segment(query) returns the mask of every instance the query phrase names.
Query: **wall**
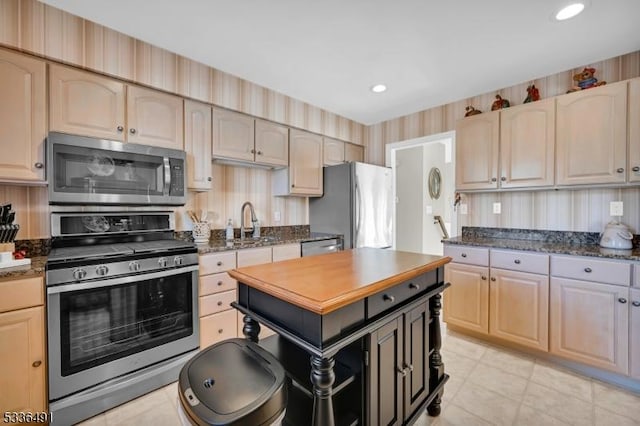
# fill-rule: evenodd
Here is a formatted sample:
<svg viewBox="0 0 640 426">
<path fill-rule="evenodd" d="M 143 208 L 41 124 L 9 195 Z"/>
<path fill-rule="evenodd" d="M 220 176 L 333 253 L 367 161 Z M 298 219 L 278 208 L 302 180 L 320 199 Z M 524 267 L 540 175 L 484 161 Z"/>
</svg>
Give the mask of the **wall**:
<svg viewBox="0 0 640 426">
<path fill-rule="evenodd" d="M 623 200 L 625 213 L 621 221 L 631 226 L 636 233 L 640 232 L 640 187 L 623 189 L 568 190 L 529 192 L 466 194 L 465 201 L 468 205 L 469 215 L 458 215 L 458 231 L 463 226 L 497 226 L 511 228 L 528 228 L 558 230 L 599 232 L 610 219 L 608 215 L 608 202 Z M 580 64 L 574 69 L 437 107 L 369 126 L 365 135 L 366 161 L 381 165 L 385 163 L 385 144 L 454 130 L 456 121 L 463 117 L 467 104 L 483 111 L 488 111 L 496 93 L 509 100 L 512 105 L 521 104 L 526 96 L 526 87 L 532 83 L 539 89 L 542 99 L 562 94 L 572 85 L 572 76 L 588 65 L 597 69 L 596 76 L 599 80 L 615 82 L 640 76 L 640 51 L 590 64 Z M 493 216 L 491 206 L 494 201 L 502 202 L 502 214 Z"/>
<path fill-rule="evenodd" d="M 0 44 L 59 62 L 66 63 L 122 79 L 249 114 L 354 143 L 363 144 L 365 126 L 345 118 L 164 50 L 33 0 L 0 0 Z M 226 218 L 233 217 L 235 225 L 239 226 L 241 203 L 248 200 L 255 204 L 259 218 L 264 225 L 295 225 L 308 223 L 308 203 L 306 198 L 279 198 L 271 196 L 270 172 L 242 167 L 214 165 L 213 190 L 206 194 L 191 193 L 186 207 L 178 210 L 178 229 L 189 229 L 189 224 L 184 219 L 184 209 L 208 209 L 215 219 L 215 227 L 223 227 Z M 18 239 L 49 237 L 49 221 L 46 188 L 0 185 L 0 202 L 9 201 L 17 212 L 17 221 L 22 227 Z M 274 211 L 280 211 L 282 218 L 279 223 L 272 220 Z"/>
<path fill-rule="evenodd" d="M 443 255 L 443 244 L 440 242 L 443 237 L 440 227 L 435 223 L 434 216 L 439 214 L 445 222 L 450 221 L 450 211 L 448 195 L 449 195 L 445 189 L 447 184 L 451 183 L 451 175 L 452 163 L 445 163 L 445 144 L 434 142 L 424 146 L 423 173 L 424 191 L 422 195 L 423 203 L 422 209 L 423 223 L 423 252 L 427 254 L 438 255 Z M 430 171 L 434 167 L 439 169 L 442 177 L 441 194 L 438 199 L 432 199 L 429 194 L 428 184 Z M 427 213 L 427 207 L 432 208 L 432 214 Z"/>
<path fill-rule="evenodd" d="M 424 210 L 423 201 L 423 195 L 426 189 L 424 185 L 425 179 L 416 179 L 416 177 L 422 176 L 423 170 L 424 146 L 415 146 L 409 148 L 396 150 L 395 157 L 396 169 L 396 249 L 400 250 L 420 253 L 423 252 L 423 233 L 424 225 L 421 214 L 416 214 Z"/>
</svg>

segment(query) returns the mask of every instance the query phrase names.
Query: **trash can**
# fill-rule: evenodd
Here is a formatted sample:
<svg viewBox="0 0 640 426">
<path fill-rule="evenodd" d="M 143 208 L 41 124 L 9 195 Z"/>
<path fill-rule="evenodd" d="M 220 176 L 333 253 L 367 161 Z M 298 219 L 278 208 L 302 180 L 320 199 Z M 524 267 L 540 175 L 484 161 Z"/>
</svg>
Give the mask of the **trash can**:
<svg viewBox="0 0 640 426">
<path fill-rule="evenodd" d="M 181 416 L 183 422 L 187 421 L 193 425 L 235 425 L 240 426 L 279 425 L 284 417 L 287 403 L 287 380 L 283 367 L 273 355 L 256 344 L 245 339 L 236 338 L 223 341 L 206 348 L 187 362 L 181 370 L 178 381 Z"/>
</svg>

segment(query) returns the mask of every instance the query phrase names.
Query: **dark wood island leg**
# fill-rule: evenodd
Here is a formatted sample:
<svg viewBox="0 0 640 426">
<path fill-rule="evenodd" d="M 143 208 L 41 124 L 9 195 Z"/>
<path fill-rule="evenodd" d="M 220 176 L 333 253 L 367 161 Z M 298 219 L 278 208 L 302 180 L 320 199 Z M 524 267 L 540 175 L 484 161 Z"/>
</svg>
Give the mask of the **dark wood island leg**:
<svg viewBox="0 0 640 426">
<path fill-rule="evenodd" d="M 311 356 L 311 369 L 310 378 L 313 385 L 314 395 L 313 418 L 312 425 L 317 426 L 335 426 L 332 396 L 332 387 L 335 381 L 335 376 L 334 369 L 335 361 L 333 357 L 327 358 L 323 358 Z"/>
<path fill-rule="evenodd" d="M 434 389 L 444 377 L 444 365 L 440 351 L 442 342 L 440 323 L 439 317 L 442 306 L 441 301 L 442 297 L 441 294 L 435 294 L 430 300 L 429 305 L 432 321 L 430 325 L 430 339 L 433 343 L 433 352 L 430 358 L 430 388 Z M 438 416 L 441 412 L 441 406 L 443 391 L 442 389 L 427 408 L 427 411 L 430 416 Z"/>
<path fill-rule="evenodd" d="M 260 324 L 248 315 L 245 315 L 243 318 L 244 327 L 243 325 L 243 333 L 246 338 L 251 341 L 257 343 L 259 339 L 260 328 L 261 330 Z"/>
</svg>

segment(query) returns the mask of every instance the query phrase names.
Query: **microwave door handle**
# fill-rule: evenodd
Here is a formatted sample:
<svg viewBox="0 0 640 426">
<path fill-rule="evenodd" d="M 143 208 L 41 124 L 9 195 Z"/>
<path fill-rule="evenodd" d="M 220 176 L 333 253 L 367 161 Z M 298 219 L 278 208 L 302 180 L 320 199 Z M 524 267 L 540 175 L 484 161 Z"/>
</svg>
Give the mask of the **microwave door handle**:
<svg viewBox="0 0 640 426">
<path fill-rule="evenodd" d="M 171 174 L 169 158 L 164 156 L 163 160 L 164 168 L 164 184 L 163 193 L 165 196 L 169 196 L 171 181 Z"/>
</svg>

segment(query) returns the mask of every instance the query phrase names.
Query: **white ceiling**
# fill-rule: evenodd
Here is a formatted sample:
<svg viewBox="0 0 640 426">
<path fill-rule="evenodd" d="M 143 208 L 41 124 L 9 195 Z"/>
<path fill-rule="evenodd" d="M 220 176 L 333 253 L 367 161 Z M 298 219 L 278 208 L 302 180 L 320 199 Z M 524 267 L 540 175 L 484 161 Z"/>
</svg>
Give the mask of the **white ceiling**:
<svg viewBox="0 0 640 426">
<path fill-rule="evenodd" d="M 587 9 L 576 18 L 561 23 L 552 21 L 551 15 L 569 0 L 286 0 L 43 0 L 48 4 L 155 45 L 364 124 L 371 124 L 527 81 L 640 49 L 640 0 L 590 0 Z M 389 89 L 380 95 L 369 91 L 370 86 L 383 82 Z"/>
</svg>

